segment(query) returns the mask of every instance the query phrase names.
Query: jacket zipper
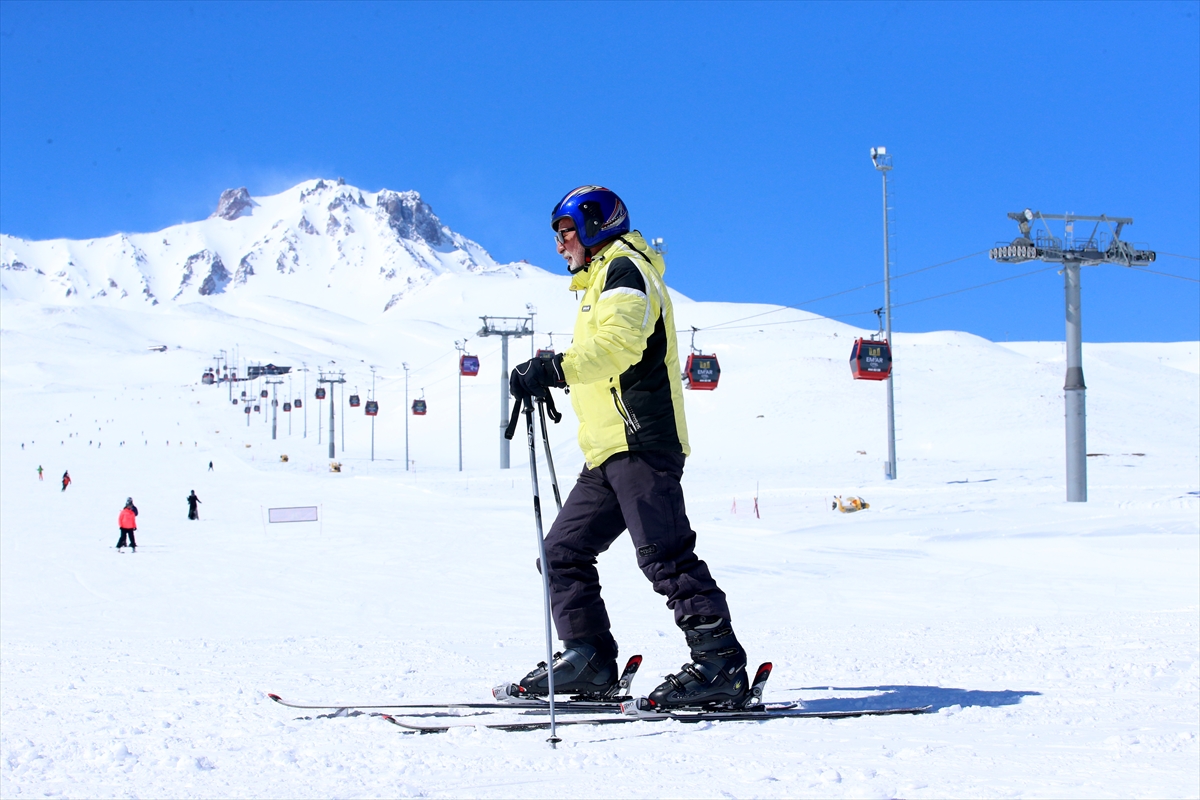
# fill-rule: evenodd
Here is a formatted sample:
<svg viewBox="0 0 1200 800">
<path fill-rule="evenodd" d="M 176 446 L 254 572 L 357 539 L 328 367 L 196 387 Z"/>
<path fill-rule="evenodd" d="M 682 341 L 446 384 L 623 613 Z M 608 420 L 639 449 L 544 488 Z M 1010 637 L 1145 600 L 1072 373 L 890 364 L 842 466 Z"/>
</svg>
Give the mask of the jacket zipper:
<svg viewBox="0 0 1200 800">
<path fill-rule="evenodd" d="M 628 412 L 618 395 L 616 387 L 610 386 L 610 391 L 612 395 L 615 407 L 618 413 L 622 418 L 626 426 L 630 432 L 636 434 L 640 427 Z"/>
</svg>

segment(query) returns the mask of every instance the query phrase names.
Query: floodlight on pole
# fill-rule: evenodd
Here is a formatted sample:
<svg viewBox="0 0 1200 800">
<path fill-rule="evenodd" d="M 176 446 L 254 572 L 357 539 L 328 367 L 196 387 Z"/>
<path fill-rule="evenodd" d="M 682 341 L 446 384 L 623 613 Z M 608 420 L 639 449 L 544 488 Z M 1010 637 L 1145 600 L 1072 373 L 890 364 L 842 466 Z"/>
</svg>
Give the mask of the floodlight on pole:
<svg viewBox="0 0 1200 800">
<path fill-rule="evenodd" d="M 1086 425 L 1086 392 L 1082 364 L 1081 297 L 1081 267 L 1103 264 L 1114 264 L 1127 267 L 1144 267 L 1157 260 L 1155 251 L 1137 248 L 1119 238 L 1124 226 L 1133 223 L 1132 218 L 1097 216 L 1044 214 L 1027 208 L 1019 212 L 1011 212 L 1006 216 L 1018 223 L 1020 235 L 1007 245 L 1000 245 L 988 251 L 990 259 L 1005 263 L 1020 263 L 1032 260 L 1062 264 L 1064 277 L 1066 332 L 1066 374 L 1064 386 L 1067 502 L 1087 502 Z M 1096 223 L 1086 240 L 1074 236 L 1074 224 L 1078 221 Z M 1047 220 L 1064 221 L 1064 238 L 1058 238 L 1051 233 Z M 1035 239 L 1030 236 L 1034 220 L 1041 220 L 1044 230 L 1039 230 Z"/>
<path fill-rule="evenodd" d="M 405 470 L 409 471 L 409 411 L 408 407 L 409 389 L 409 366 L 407 362 L 403 362 L 402 367 L 405 373 L 405 399 L 404 404 L 405 414 Z"/>
<path fill-rule="evenodd" d="M 884 313 L 885 339 L 890 345 L 892 339 L 890 289 L 890 244 L 888 190 L 888 173 L 892 168 L 892 158 L 885 147 L 874 147 L 869 150 L 874 167 L 882 174 L 883 192 L 884 285 Z M 897 465 L 895 441 L 894 394 L 893 381 L 895 350 L 894 345 L 891 349 L 893 368 L 886 380 L 888 454 L 888 459 L 885 465 L 885 477 L 893 481 L 897 476 Z"/>
</svg>

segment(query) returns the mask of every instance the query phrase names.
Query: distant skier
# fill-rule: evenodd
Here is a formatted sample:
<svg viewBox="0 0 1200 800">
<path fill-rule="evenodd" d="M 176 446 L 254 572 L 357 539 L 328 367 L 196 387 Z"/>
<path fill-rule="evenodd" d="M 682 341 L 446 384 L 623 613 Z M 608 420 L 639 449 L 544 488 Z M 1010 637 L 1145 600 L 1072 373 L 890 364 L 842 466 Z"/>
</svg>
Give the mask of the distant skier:
<svg viewBox="0 0 1200 800">
<path fill-rule="evenodd" d="M 208 471 L 213 471 L 213 463 L 210 459 L 210 461 L 208 464 Z"/>
<path fill-rule="evenodd" d="M 198 520 L 198 509 L 197 505 L 201 502 L 193 489 L 187 499 L 188 507 L 188 520 Z"/>
<path fill-rule="evenodd" d="M 551 222 L 559 255 L 566 260 L 573 290 L 583 292 L 570 348 L 552 358 L 535 358 L 516 367 L 510 375 L 510 391 L 517 399 L 548 396 L 548 388 L 570 388 L 586 464 L 544 541 L 553 615 L 564 652 L 552 661 L 556 693 L 601 694 L 618 682 L 617 649 L 601 592 L 596 559 L 627 529 L 635 547 L 638 566 L 671 608 L 689 647 L 691 660 L 648 695 L 661 708 L 743 702 L 749 693 L 745 652 L 733 632 L 726 596 L 695 552 L 696 535 L 687 519 L 680 481 L 689 449 L 683 402 L 681 375 L 671 300 L 663 280 L 664 262 L 637 231 L 631 231 L 626 207 L 615 193 L 600 186 L 582 186 L 567 194 L 553 210 Z M 519 682 L 518 693 L 545 696 L 548 692 L 547 666 L 543 663 Z"/>
<path fill-rule="evenodd" d="M 64 471 L 62 479 L 62 489 L 61 491 L 65 492 L 66 488 L 70 485 L 71 479 L 68 471 Z"/>
<path fill-rule="evenodd" d="M 127 538 L 133 552 L 136 552 L 137 543 L 135 538 L 136 524 L 136 518 L 138 514 L 138 510 L 131 497 L 129 497 L 119 515 L 118 521 L 121 535 L 117 547 L 118 551 L 122 550 L 126 545 Z"/>
<path fill-rule="evenodd" d="M 43 481 L 44 480 L 43 475 L 43 468 L 40 464 L 37 469 L 38 477 L 39 481 Z"/>
</svg>

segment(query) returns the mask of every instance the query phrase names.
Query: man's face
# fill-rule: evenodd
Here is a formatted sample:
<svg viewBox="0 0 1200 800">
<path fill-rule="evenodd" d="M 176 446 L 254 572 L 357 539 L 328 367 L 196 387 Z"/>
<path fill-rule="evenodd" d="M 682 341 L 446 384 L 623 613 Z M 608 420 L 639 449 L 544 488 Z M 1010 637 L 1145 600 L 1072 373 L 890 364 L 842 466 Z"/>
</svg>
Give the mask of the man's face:
<svg viewBox="0 0 1200 800">
<path fill-rule="evenodd" d="M 557 223 L 555 229 L 557 234 L 556 241 L 557 251 L 567 263 L 569 271 L 573 273 L 578 271 L 586 266 L 585 249 L 581 243 L 573 220 L 569 218 L 564 218 Z"/>
</svg>

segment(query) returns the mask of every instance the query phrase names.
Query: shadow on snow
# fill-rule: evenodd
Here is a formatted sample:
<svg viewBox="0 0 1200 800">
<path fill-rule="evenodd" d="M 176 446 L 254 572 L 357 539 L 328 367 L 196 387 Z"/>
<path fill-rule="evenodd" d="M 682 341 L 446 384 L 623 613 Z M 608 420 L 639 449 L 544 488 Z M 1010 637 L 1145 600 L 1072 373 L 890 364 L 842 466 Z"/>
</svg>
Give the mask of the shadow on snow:
<svg viewBox="0 0 1200 800">
<path fill-rule="evenodd" d="M 931 707 L 934 712 L 953 706 L 996 707 L 1019 704 L 1026 696 L 1040 696 L 1041 692 L 1008 690 L 992 691 L 972 690 L 931 686 L 897 685 L 842 687 L 816 686 L 790 690 L 795 691 L 830 691 L 835 692 L 874 693 L 866 696 L 846 697 L 833 697 L 804 700 L 803 705 L 805 710 L 824 712 L 876 709 Z"/>
</svg>

